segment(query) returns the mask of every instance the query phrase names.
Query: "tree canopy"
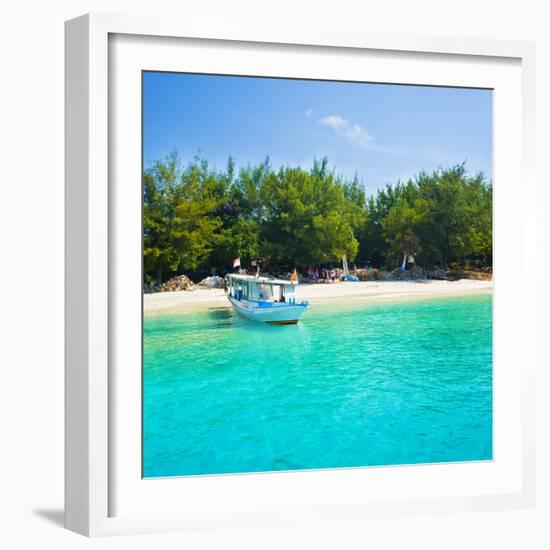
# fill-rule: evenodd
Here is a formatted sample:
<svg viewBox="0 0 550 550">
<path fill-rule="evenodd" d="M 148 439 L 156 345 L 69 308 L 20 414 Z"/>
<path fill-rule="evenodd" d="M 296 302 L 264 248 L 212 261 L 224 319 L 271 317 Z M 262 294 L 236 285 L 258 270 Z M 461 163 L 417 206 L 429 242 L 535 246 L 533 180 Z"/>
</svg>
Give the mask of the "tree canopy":
<svg viewBox="0 0 550 550">
<path fill-rule="evenodd" d="M 368 198 L 358 178 L 347 180 L 330 168 L 327 159 L 316 160 L 310 170 L 286 166 L 274 169 L 267 158 L 262 164 L 236 169 L 231 157 L 223 171 L 212 170 L 206 160 L 196 159 L 184 166 L 177 154 L 171 154 L 145 170 L 143 180 L 144 269 L 146 281 L 160 282 L 176 273 L 214 267 L 222 269 L 230 265 L 232 259 L 240 256 L 243 266 L 259 258 L 267 265 L 297 267 L 336 263 L 346 254 L 349 260 L 379 266 L 396 267 L 402 254 L 413 255 L 421 265 L 440 265 L 474 259 L 486 265 L 492 261 L 492 186 L 481 173 L 471 178 L 463 165 L 428 173 L 422 172 L 409 181 L 390 184 Z"/>
</svg>

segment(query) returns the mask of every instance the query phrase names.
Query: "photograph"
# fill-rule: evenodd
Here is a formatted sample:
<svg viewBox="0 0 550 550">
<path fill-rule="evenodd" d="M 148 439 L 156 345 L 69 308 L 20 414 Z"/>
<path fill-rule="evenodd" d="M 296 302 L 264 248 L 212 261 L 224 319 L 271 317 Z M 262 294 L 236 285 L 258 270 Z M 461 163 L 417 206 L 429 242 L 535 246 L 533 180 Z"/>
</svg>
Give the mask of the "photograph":
<svg viewBox="0 0 550 550">
<path fill-rule="evenodd" d="M 254 76 L 142 71 L 142 277 L 143 291 L 142 346 L 142 477 L 147 478 L 419 465 L 493 460 L 493 97 L 492 89 Z"/>
</svg>

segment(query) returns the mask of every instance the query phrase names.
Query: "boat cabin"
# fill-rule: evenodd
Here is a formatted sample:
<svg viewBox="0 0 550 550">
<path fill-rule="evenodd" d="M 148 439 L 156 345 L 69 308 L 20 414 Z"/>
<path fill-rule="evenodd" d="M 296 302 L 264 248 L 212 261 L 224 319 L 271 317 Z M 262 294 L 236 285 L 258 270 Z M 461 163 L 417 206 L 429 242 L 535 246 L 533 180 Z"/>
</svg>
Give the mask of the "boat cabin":
<svg viewBox="0 0 550 550">
<path fill-rule="evenodd" d="M 228 275 L 229 285 L 228 294 L 236 300 L 243 301 L 274 304 L 279 303 L 293 304 L 296 300 L 295 290 L 296 284 L 289 281 L 271 279 L 264 277 L 258 277 L 242 275 Z"/>
</svg>

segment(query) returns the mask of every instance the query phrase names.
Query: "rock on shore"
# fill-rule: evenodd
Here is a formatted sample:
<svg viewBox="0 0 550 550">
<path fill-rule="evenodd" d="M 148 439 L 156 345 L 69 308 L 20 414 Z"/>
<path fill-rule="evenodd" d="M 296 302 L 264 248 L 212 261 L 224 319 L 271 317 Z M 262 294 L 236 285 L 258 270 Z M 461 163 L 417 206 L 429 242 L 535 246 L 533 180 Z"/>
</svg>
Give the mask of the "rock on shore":
<svg viewBox="0 0 550 550">
<path fill-rule="evenodd" d="M 211 288 L 222 288 L 223 284 L 223 278 L 219 276 L 213 275 L 215 276 L 208 277 L 204 279 L 199 283 L 198 282 L 198 286 L 202 287 Z"/>
<path fill-rule="evenodd" d="M 184 274 L 176 276 L 161 284 L 156 288 L 157 292 L 171 292 L 184 290 L 187 291 L 192 291 L 196 289 L 196 285 L 185 275 Z"/>
<path fill-rule="evenodd" d="M 429 279 L 453 281 L 462 279 L 481 280 L 492 280 L 492 270 L 488 268 L 482 270 L 462 269 L 450 269 L 436 268 L 429 270 L 425 270 L 415 264 L 414 266 L 402 272 L 399 268 L 392 271 L 384 271 L 376 269 L 356 269 L 352 271 L 352 274 L 357 276 L 360 281 L 380 281 L 384 280 L 391 281 Z"/>
</svg>

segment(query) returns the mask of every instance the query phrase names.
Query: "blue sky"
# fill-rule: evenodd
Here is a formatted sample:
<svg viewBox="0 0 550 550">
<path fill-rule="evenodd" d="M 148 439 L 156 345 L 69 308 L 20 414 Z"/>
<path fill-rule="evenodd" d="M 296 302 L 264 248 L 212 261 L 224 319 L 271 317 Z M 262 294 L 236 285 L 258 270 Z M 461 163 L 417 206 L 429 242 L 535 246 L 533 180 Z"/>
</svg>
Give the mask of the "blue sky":
<svg viewBox="0 0 550 550">
<path fill-rule="evenodd" d="M 223 169 L 231 155 L 239 166 L 261 162 L 269 155 L 273 167 L 277 168 L 282 164 L 310 168 L 314 158 L 326 156 L 339 173 L 351 178 L 356 172 L 369 193 L 384 185 L 412 177 L 422 169 L 427 171 L 464 162 L 470 173 L 484 172 L 489 179 L 492 175 L 492 92 L 488 90 L 258 78 L 146 72 L 144 76 L 144 166 L 177 150 L 185 163 L 197 155 L 208 160 L 213 167 Z"/>
</svg>

